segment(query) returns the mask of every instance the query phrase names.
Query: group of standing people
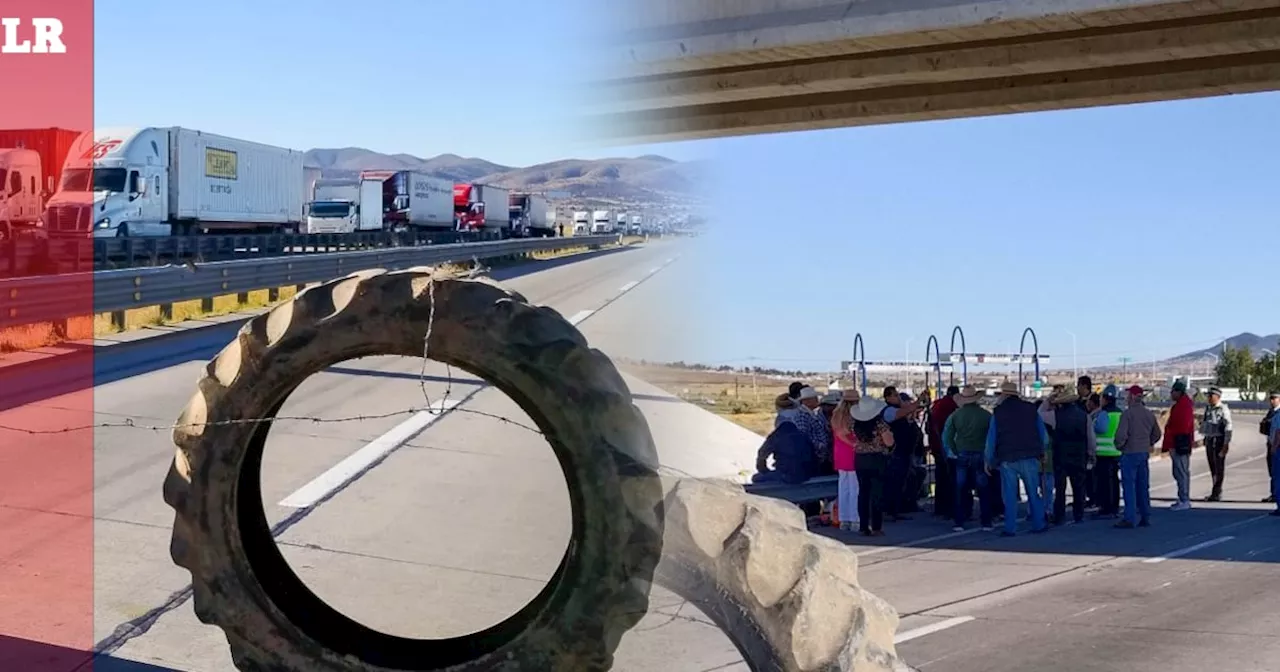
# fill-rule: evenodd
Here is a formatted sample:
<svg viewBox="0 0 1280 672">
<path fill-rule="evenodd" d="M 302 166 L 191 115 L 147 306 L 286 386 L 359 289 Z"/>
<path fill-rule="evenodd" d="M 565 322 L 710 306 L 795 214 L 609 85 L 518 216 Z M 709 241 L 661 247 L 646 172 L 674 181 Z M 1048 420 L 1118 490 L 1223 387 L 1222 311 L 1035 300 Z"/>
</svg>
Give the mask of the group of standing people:
<svg viewBox="0 0 1280 672">
<path fill-rule="evenodd" d="M 1150 455 L 1156 446 L 1170 455 L 1178 499 L 1169 507 L 1175 511 L 1190 510 L 1190 457 L 1197 429 L 1196 414 L 1183 381 L 1172 386 L 1173 404 L 1164 427 L 1145 403 L 1146 391 L 1137 384 L 1125 390 L 1127 408 L 1119 408 L 1120 392 L 1114 384 L 1095 395 L 1090 377 L 1081 375 L 1074 390 L 1059 385 L 1042 401 L 1023 400 L 1015 383 L 1004 383 L 990 412 L 979 403 L 984 395 L 972 386 L 952 387 L 931 406 L 926 394 L 918 401 L 887 386 L 882 400 L 863 396 L 853 389 L 833 390 L 824 396 L 798 382 L 776 400 L 775 428 L 758 455 L 756 482 L 772 480 L 799 483 L 818 475 L 839 474 L 837 509 L 840 527 L 870 536 L 882 536 L 884 520 L 906 520 L 923 484 L 921 463 L 927 447 L 935 461 L 935 515 L 952 518 L 956 531 L 965 530 L 977 499 L 981 528 L 991 531 L 1002 518 L 1002 536 L 1014 536 L 1021 495 L 1025 491 L 1032 533 L 1067 523 L 1067 490 L 1069 485 L 1071 522 L 1080 523 L 1090 508 L 1094 519 L 1113 519 L 1120 529 L 1150 526 Z M 1212 489 L 1205 501 L 1221 501 L 1226 461 L 1234 429 L 1230 411 L 1216 386 L 1208 391 L 1208 404 L 1198 424 L 1212 478 Z M 1276 502 L 1280 491 L 1280 422 L 1275 422 L 1280 394 L 1270 394 L 1271 408 L 1260 428 L 1266 436 L 1272 493 L 1263 501 Z M 768 457 L 774 457 L 775 469 L 768 469 Z"/>
</svg>

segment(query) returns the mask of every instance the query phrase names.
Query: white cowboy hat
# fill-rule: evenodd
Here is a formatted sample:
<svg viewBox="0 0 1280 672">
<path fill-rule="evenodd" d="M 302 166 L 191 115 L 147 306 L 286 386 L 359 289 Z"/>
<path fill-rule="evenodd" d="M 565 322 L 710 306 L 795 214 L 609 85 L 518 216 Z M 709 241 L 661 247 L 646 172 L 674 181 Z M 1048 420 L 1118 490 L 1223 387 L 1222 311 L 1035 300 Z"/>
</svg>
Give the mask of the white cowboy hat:
<svg viewBox="0 0 1280 672">
<path fill-rule="evenodd" d="M 1011 381 L 1007 381 L 1002 383 L 999 389 L 999 393 L 1002 395 L 1016 397 L 1020 397 L 1020 393 L 1017 384 Z"/>
<path fill-rule="evenodd" d="M 881 400 L 869 397 L 864 397 L 859 400 L 858 404 L 851 409 L 851 414 L 854 420 L 863 422 L 874 420 L 883 410 L 887 405 Z"/>
<path fill-rule="evenodd" d="M 966 405 L 976 403 L 982 397 L 982 393 L 973 385 L 965 385 L 955 397 L 956 405 Z"/>
</svg>

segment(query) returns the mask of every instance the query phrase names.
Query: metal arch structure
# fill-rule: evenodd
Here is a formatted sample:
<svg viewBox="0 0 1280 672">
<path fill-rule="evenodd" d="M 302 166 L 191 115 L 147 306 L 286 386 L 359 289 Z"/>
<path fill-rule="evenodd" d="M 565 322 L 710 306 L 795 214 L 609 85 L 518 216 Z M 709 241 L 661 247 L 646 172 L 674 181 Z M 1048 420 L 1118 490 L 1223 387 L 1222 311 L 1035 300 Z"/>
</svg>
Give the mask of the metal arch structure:
<svg viewBox="0 0 1280 672">
<path fill-rule="evenodd" d="M 964 333 L 961 327 L 958 325 L 953 328 L 951 336 L 950 347 L 950 354 L 955 355 L 955 344 L 956 336 L 959 335 L 960 339 L 960 361 L 962 365 L 962 385 L 967 385 L 967 360 L 965 338 Z M 949 384 L 954 384 L 954 366 L 950 374 Z"/>
<path fill-rule="evenodd" d="M 1029 326 L 1025 328 L 1020 341 L 1019 351 L 1018 374 L 1018 380 L 1019 388 L 1022 388 L 1023 378 L 1023 366 L 1022 357 L 1025 351 L 1025 342 L 1028 334 L 1032 337 L 1034 351 L 1033 356 L 1035 379 L 1039 380 L 1040 376 L 1038 342 L 1036 335 L 1033 329 Z"/>
<path fill-rule="evenodd" d="M 857 372 L 859 380 L 860 394 L 864 397 L 867 393 L 867 380 L 865 358 L 865 347 L 861 333 L 856 333 L 854 341 L 852 359 L 857 368 Z"/>
<path fill-rule="evenodd" d="M 932 351 L 934 356 L 933 367 L 935 375 L 935 382 L 941 389 L 941 373 L 942 373 L 940 349 L 938 340 L 935 335 L 930 335 L 926 343 L 925 358 L 926 365 L 929 364 L 930 346 L 932 346 Z M 926 371 L 926 375 L 924 388 L 927 390 L 929 386 L 928 374 Z"/>
</svg>

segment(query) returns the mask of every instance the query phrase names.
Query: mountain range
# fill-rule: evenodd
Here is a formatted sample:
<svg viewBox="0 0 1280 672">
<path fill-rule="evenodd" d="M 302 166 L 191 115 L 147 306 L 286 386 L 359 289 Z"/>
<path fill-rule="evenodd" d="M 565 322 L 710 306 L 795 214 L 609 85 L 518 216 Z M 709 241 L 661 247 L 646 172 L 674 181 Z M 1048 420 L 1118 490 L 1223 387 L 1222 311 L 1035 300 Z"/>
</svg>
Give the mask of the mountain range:
<svg viewBox="0 0 1280 672">
<path fill-rule="evenodd" d="M 355 179 L 363 170 L 412 170 L 460 183 L 480 183 L 518 190 L 541 192 L 562 190 L 575 198 L 640 202 L 660 202 L 676 197 L 693 195 L 704 166 L 699 162 L 679 162 L 657 155 L 593 160 L 567 159 L 525 167 L 506 166 L 482 159 L 443 154 L 426 159 L 407 154 L 384 154 L 361 148 L 313 148 L 305 153 L 306 166 L 320 168 L 324 179 Z"/>
<path fill-rule="evenodd" d="M 1263 349 L 1274 351 L 1280 350 L 1280 333 L 1262 336 L 1249 332 L 1244 332 L 1224 340 L 1216 345 L 1187 353 L 1171 358 L 1167 361 L 1181 361 L 1199 359 L 1209 354 L 1219 355 L 1225 347 L 1232 349 L 1238 349 L 1249 348 L 1255 360 L 1264 355 Z"/>
</svg>

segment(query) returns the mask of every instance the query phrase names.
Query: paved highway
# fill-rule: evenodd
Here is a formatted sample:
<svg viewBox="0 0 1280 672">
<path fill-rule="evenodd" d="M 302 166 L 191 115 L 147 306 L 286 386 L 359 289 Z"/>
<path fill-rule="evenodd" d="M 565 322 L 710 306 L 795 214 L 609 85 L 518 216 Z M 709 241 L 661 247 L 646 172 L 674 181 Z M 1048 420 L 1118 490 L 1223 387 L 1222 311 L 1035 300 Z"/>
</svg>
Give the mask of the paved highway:
<svg viewBox="0 0 1280 672">
<path fill-rule="evenodd" d="M 887 540 L 906 547 L 869 547 L 860 555 L 862 585 L 889 600 L 902 614 L 897 648 L 907 662 L 924 672 L 1024 672 L 1028 670 L 1072 672 L 1199 672 L 1210 669 L 1257 672 L 1280 668 L 1280 520 L 1266 515 L 1273 507 L 1258 502 L 1267 492 L 1267 474 L 1255 415 L 1238 418 L 1237 437 L 1229 457 L 1224 503 L 1195 503 L 1191 512 L 1168 511 L 1175 492 L 1167 459 L 1152 461 L 1152 528 L 1116 531 L 1107 520 L 1055 528 L 1048 533 L 1004 539 L 983 531 L 950 532 L 950 523 L 915 520 L 889 526 Z M 1193 461 L 1192 498 L 1208 494 L 1208 469 L 1199 451 Z"/>
<path fill-rule="evenodd" d="M 266 450 L 263 475 L 264 504 L 272 525 L 293 516 L 277 538 L 292 566 L 320 596 L 349 615 L 373 627 L 405 636 L 453 636 L 491 625 L 524 605 L 548 579 L 567 544 L 569 529 L 567 490 L 555 458 L 541 437 L 516 424 L 530 422 L 507 397 L 466 374 L 431 363 L 423 374 L 420 360 L 385 357 L 350 362 L 313 376 L 287 402 L 280 415 L 307 419 L 275 422 Z M 172 563 L 167 552 L 173 515 L 158 493 L 174 449 L 167 432 L 110 426 L 95 433 L 95 579 L 94 638 L 117 665 L 126 661 L 191 672 L 233 670 L 222 631 L 196 621 L 187 591 L 190 576 Z M 627 349 L 677 331 L 657 312 L 681 285 L 663 277 L 677 273 L 679 243 L 656 243 L 642 249 L 614 252 L 509 279 L 509 286 L 577 322 L 595 346 L 618 356 L 645 356 Z M 759 438 L 639 381 L 629 380 L 658 440 L 663 462 L 677 471 L 706 476 L 730 476 L 750 466 Z M 733 664 L 739 658 L 727 639 L 695 612 L 660 590 L 649 617 L 623 641 L 616 670 L 701 670 Z M 205 359 L 193 359 L 100 385 L 93 392 L 98 422 L 161 426 L 173 422 L 189 397 Z M 426 405 L 430 401 L 454 411 L 443 415 L 405 415 L 375 420 L 323 422 Z M 646 328 L 610 339 L 610 320 L 638 320 Z M 65 397 L 39 402 L 50 407 L 72 403 Z"/>
<path fill-rule="evenodd" d="M 264 504 L 272 524 L 290 519 L 278 538 L 290 563 L 319 595 L 349 615 L 379 629 L 407 636 L 453 636 L 494 623 L 522 606 L 546 582 L 564 548 L 569 532 L 567 494 L 559 469 L 541 437 L 515 424 L 529 421 L 506 397 L 465 374 L 430 364 L 424 381 L 418 360 L 370 357 L 314 375 L 288 402 L 280 415 L 308 419 L 276 422 L 263 461 Z M 1271 670 L 1280 658 L 1280 628 L 1273 592 L 1280 571 L 1280 523 L 1264 516 L 1265 471 L 1259 438 L 1243 420 L 1226 482 L 1229 501 L 1180 513 L 1159 510 L 1150 529 L 1119 531 L 1100 521 L 1062 528 L 1043 536 L 1003 539 L 977 531 L 954 534 L 947 523 L 921 518 L 889 526 L 885 545 L 870 546 L 861 537 L 829 533 L 859 546 L 862 583 L 902 611 L 899 651 L 920 670 L 1103 670 L 1197 672 L 1204 669 Z M 158 492 L 173 452 L 168 432 L 108 427 L 95 434 L 95 492 L 50 494 L 50 510 L 63 511 L 92 494 L 96 558 L 94 637 L 109 655 L 94 670 L 228 672 L 233 669 L 221 630 L 197 622 L 186 588 L 190 578 L 167 555 L 172 514 Z M 511 287 L 575 320 L 593 345 L 616 357 L 671 359 L 662 343 L 691 337 L 689 289 L 698 277 L 678 243 L 660 243 L 542 269 L 506 280 Z M 628 377 L 668 469 L 701 476 L 730 476 L 750 467 L 760 438 Z M 747 669 L 726 638 L 697 611 L 656 589 L 648 617 L 622 640 L 615 670 L 697 672 Z M 98 422 L 165 425 L 176 419 L 204 363 L 204 354 L 99 385 L 93 396 Z M 375 420 L 337 421 L 424 405 L 429 399 L 454 409 L 445 415 L 405 415 Z M 1165 507 L 1172 492 L 1167 461 L 1153 463 L 1155 505 Z M 50 523 L 31 543 L 53 546 L 68 523 Z M 1196 455 L 1196 495 L 1205 492 L 1206 467 Z M 46 408 L 66 407 L 79 401 L 72 395 L 39 402 Z M 24 408 L 0 413 L 0 424 L 19 424 Z"/>
</svg>

